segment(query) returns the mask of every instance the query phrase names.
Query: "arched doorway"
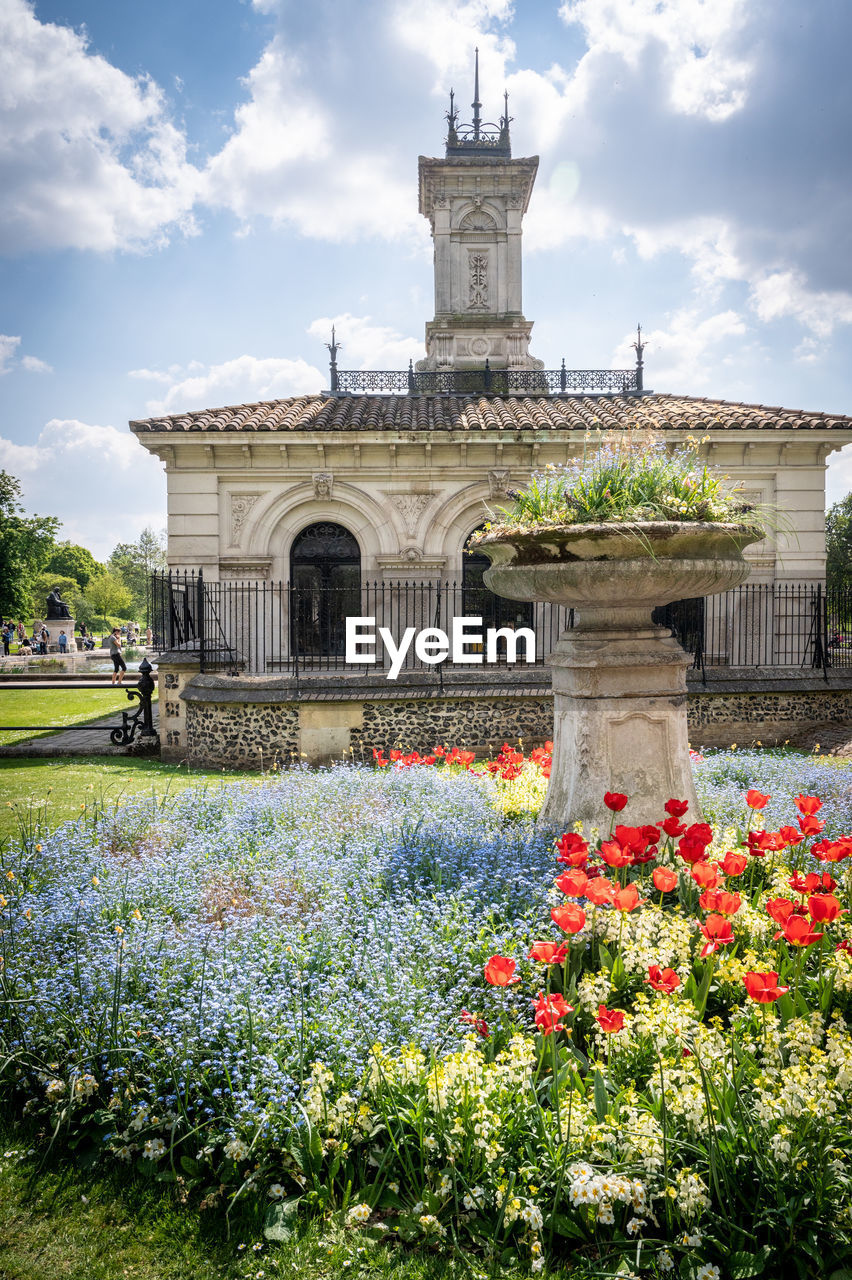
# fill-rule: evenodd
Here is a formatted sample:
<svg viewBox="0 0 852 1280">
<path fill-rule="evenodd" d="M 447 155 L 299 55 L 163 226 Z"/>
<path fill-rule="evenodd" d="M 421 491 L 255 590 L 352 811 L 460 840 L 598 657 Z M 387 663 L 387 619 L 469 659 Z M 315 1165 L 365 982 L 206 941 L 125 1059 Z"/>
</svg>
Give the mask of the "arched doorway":
<svg viewBox="0 0 852 1280">
<path fill-rule="evenodd" d="M 354 536 L 341 525 L 326 520 L 308 526 L 295 537 L 290 554 L 291 613 L 291 644 L 299 656 L 343 656 L 345 649 L 345 618 L 360 614 L 360 548 Z"/>
<path fill-rule="evenodd" d="M 510 627 L 508 628 L 533 627 L 534 605 L 530 602 L 514 601 L 497 595 L 486 586 L 483 580 L 484 573 L 490 566 L 490 559 L 482 553 L 470 549 L 471 539 L 478 530 L 473 530 L 466 540 L 462 557 L 462 603 L 464 616 L 482 616 L 484 629 Z M 505 652 L 505 645 L 501 642 L 499 652 Z"/>
</svg>

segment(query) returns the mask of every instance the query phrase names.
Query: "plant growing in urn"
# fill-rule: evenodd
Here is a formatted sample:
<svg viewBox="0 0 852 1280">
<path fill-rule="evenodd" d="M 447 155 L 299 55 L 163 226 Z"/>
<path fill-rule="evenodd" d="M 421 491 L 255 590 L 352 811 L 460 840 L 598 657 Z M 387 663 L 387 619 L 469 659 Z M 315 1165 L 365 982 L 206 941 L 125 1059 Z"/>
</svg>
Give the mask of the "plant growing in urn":
<svg viewBox="0 0 852 1280">
<path fill-rule="evenodd" d="M 690 661 L 668 629 L 652 623 L 652 609 L 673 601 L 723 592 L 742 583 L 750 572 L 741 550 L 764 536 L 770 513 L 746 504 L 736 488 L 702 464 L 694 442 L 671 453 L 658 441 L 602 446 L 579 463 L 540 472 L 479 535 L 476 547 L 492 560 L 484 581 L 495 593 L 516 600 L 552 602 L 575 610 L 574 627 L 562 635 L 551 657 L 554 695 L 554 753 L 550 783 L 540 822 L 563 827 L 578 819 L 603 827 L 611 817 L 602 800 L 607 789 L 630 796 L 629 821 L 634 824 L 651 823 L 672 795 L 689 800 L 691 812 L 698 813 L 689 757 L 686 712 L 686 670 Z"/>
</svg>

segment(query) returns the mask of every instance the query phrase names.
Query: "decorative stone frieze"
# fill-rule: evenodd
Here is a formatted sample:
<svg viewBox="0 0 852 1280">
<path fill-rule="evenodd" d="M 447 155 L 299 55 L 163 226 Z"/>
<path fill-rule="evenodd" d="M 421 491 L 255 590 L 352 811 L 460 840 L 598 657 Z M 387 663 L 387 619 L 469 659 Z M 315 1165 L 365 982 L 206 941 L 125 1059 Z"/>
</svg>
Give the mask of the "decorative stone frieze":
<svg viewBox="0 0 852 1280">
<path fill-rule="evenodd" d="M 257 493 L 232 493 L 230 500 L 230 545 L 238 545 L 240 532 L 254 507 L 261 495 Z"/>
</svg>

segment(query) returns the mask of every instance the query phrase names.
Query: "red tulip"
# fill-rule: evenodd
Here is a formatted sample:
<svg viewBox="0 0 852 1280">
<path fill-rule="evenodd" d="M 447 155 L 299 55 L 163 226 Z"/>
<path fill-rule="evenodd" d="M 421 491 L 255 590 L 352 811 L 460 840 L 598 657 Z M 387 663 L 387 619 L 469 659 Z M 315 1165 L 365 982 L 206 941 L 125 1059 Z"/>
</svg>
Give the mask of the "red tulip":
<svg viewBox="0 0 852 1280">
<path fill-rule="evenodd" d="M 671 838 L 675 838 L 681 836 L 686 832 L 687 828 L 686 824 L 680 823 L 676 817 L 667 817 L 661 824 L 662 830 Z"/>
<path fill-rule="evenodd" d="M 839 862 L 848 857 L 852 857 L 852 836 L 841 836 L 835 841 L 824 840 L 814 844 L 811 849 L 812 855 L 821 861 Z"/>
<path fill-rule="evenodd" d="M 789 986 L 778 987 L 778 973 L 774 971 L 763 973 L 749 971 L 744 976 L 743 980 L 749 997 L 755 1001 L 762 1004 L 773 1003 L 789 991 Z"/>
<path fill-rule="evenodd" d="M 800 814 L 804 816 L 811 816 L 817 813 L 822 807 L 822 801 L 818 798 L 814 796 L 806 796 L 801 794 L 794 799 L 794 803 Z"/>
<path fill-rule="evenodd" d="M 762 810 L 766 805 L 771 796 L 765 795 L 754 789 L 752 789 L 747 792 L 745 797 L 746 803 L 749 807 L 755 810 Z"/>
<path fill-rule="evenodd" d="M 599 1004 L 597 1020 L 603 1031 L 607 1033 L 613 1033 L 621 1031 L 623 1027 L 625 1014 L 622 1010 L 608 1010 L 604 1004 Z"/>
<path fill-rule="evenodd" d="M 678 844 L 678 852 L 683 859 L 689 863 L 694 863 L 703 860 L 707 846 L 705 842 L 701 840 L 691 836 L 687 833 L 680 840 Z"/>
<path fill-rule="evenodd" d="M 614 890 L 612 885 L 608 879 L 602 877 L 590 881 L 587 887 L 585 895 L 588 901 L 596 906 L 600 906 L 612 900 Z"/>
<path fill-rule="evenodd" d="M 628 802 L 628 796 L 621 793 L 617 793 L 605 792 L 604 801 L 605 806 L 613 812 L 619 812 L 623 810 Z"/>
<path fill-rule="evenodd" d="M 739 854 L 732 851 L 727 851 L 720 865 L 723 872 L 726 876 L 733 877 L 740 876 L 747 866 L 747 859 L 745 855 Z"/>
<path fill-rule="evenodd" d="M 771 918 L 777 923 L 783 926 L 794 911 L 795 909 L 794 904 L 791 900 L 779 897 L 769 900 L 766 904 L 766 909 Z"/>
<path fill-rule="evenodd" d="M 841 905 L 837 898 L 831 894 L 810 896 L 808 903 L 808 911 L 814 923 L 831 923 L 847 912 Z"/>
<path fill-rule="evenodd" d="M 791 888 L 802 895 L 818 893 L 832 893 L 836 886 L 836 881 L 827 871 L 821 874 L 815 873 L 808 873 L 803 877 L 797 870 L 788 882 Z"/>
<path fill-rule="evenodd" d="M 785 825 L 779 828 L 779 835 L 784 839 L 786 847 L 794 847 L 801 843 L 803 839 L 802 835 L 794 826 Z"/>
<path fill-rule="evenodd" d="M 799 818 L 799 827 L 804 836 L 819 835 L 825 827 L 825 821 L 817 819 L 815 816 L 807 815 Z"/>
<path fill-rule="evenodd" d="M 574 934 L 580 931 L 585 926 L 586 920 L 585 912 L 577 904 L 568 904 L 552 909 L 551 918 L 564 933 Z"/>
<path fill-rule="evenodd" d="M 616 869 L 632 864 L 633 856 L 630 850 L 626 850 L 615 840 L 602 842 L 600 848 L 600 855 L 604 862 L 612 868 Z"/>
<path fill-rule="evenodd" d="M 710 889 L 699 897 L 699 904 L 702 910 L 718 913 L 727 916 L 732 916 L 738 911 L 742 900 L 739 894 L 717 889 Z"/>
<path fill-rule="evenodd" d="M 588 883 L 588 876 L 580 869 L 575 868 L 563 873 L 555 882 L 556 887 L 567 897 L 577 897 L 582 895 Z"/>
<path fill-rule="evenodd" d="M 719 914 L 712 914 L 707 917 L 705 924 L 700 925 L 700 930 L 706 940 L 705 944 L 700 953 L 701 959 L 713 953 L 721 946 L 729 945 L 735 941 L 734 935 L 729 921 Z"/>
<path fill-rule="evenodd" d="M 783 936 L 790 945 L 800 947 L 809 946 L 823 937 L 822 933 L 812 933 L 810 921 L 800 915 L 791 915 L 787 920 L 783 928 L 773 936 L 776 941 Z"/>
<path fill-rule="evenodd" d="M 688 801 L 683 801 L 675 799 L 669 799 L 664 806 L 665 812 L 674 818 L 680 818 L 686 813 L 689 807 Z"/>
<path fill-rule="evenodd" d="M 692 866 L 691 875 L 694 881 L 702 888 L 713 888 L 718 884 L 719 878 L 719 872 L 716 865 L 705 861 L 697 861 Z"/>
<path fill-rule="evenodd" d="M 565 944 L 559 944 L 548 941 L 541 941 L 533 944 L 529 953 L 529 958 L 548 965 L 553 964 L 562 964 L 567 956 L 568 950 Z"/>
<path fill-rule="evenodd" d="M 482 1038 L 488 1038 L 490 1033 L 486 1021 L 482 1018 L 476 1015 L 470 1013 L 464 1008 L 460 1015 L 459 1020 L 467 1024 L 472 1025 Z"/>
<path fill-rule="evenodd" d="M 675 889 L 678 884 L 678 876 L 676 872 L 666 867 L 656 867 L 653 873 L 652 878 L 655 887 L 662 893 L 666 893 Z"/>
<path fill-rule="evenodd" d="M 516 966 L 516 960 L 494 954 L 484 966 L 484 974 L 486 981 L 492 985 L 501 986 L 511 985 L 520 981 L 520 976 L 514 976 Z"/>
<path fill-rule="evenodd" d="M 671 968 L 660 969 L 657 965 L 649 966 L 647 982 L 656 990 L 670 994 L 681 985 L 681 981 L 677 973 Z"/>
<path fill-rule="evenodd" d="M 559 1020 L 573 1011 L 573 1007 L 567 1004 L 562 995 L 557 993 L 548 995 L 539 992 L 537 1000 L 534 1004 L 536 1026 L 543 1035 L 550 1035 L 555 1031 L 564 1030 L 564 1024 Z"/>
<path fill-rule="evenodd" d="M 636 884 L 632 883 L 622 889 L 615 889 L 612 900 L 616 910 L 627 913 L 631 912 L 638 907 L 643 900 L 639 898 L 639 892 Z"/>
<path fill-rule="evenodd" d="M 583 866 L 588 856 L 588 843 L 579 835 L 574 832 L 563 834 L 557 844 L 559 851 L 557 860 L 562 863 L 566 863 L 573 866 Z"/>
</svg>

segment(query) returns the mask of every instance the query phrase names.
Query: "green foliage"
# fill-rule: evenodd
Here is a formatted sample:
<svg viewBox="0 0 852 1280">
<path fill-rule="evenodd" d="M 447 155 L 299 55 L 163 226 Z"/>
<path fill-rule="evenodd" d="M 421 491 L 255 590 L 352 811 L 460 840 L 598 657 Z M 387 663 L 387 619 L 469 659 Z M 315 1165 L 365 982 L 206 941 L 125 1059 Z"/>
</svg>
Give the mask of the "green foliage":
<svg viewBox="0 0 852 1280">
<path fill-rule="evenodd" d="M 852 492 L 830 508 L 826 515 L 826 583 L 829 588 L 852 587 Z"/>
<path fill-rule="evenodd" d="M 119 543 L 109 557 L 109 570 L 121 577 L 131 594 L 133 611 L 136 618 L 147 620 L 148 583 L 152 573 L 167 568 L 165 533 L 153 530 L 150 526 L 144 529 L 136 543 Z"/>
<path fill-rule="evenodd" d="M 549 463 L 543 472 L 535 473 L 526 488 L 515 495 L 512 507 L 502 508 L 496 526 L 526 529 L 545 526 L 628 521 L 695 521 L 730 522 L 763 528 L 767 515 L 745 502 L 738 488 L 701 462 L 696 441 L 669 452 L 663 443 L 645 438 L 635 441 L 627 434 L 617 445 L 605 444 L 585 455 L 581 461 L 559 468 Z"/>
<path fill-rule="evenodd" d="M 28 616 L 34 580 L 49 558 L 60 523 L 56 517 L 26 516 L 20 503 L 21 489 L 19 481 L 7 472 L 0 470 L 0 617 L 24 620 Z"/>
<path fill-rule="evenodd" d="M 127 617 L 133 609 L 134 603 L 131 591 L 120 576 L 113 572 L 106 571 L 90 582 L 85 598 L 86 602 L 93 612 L 94 618 L 100 620 L 103 626 L 107 626 L 107 615 L 112 614 Z"/>
<path fill-rule="evenodd" d="M 76 580 L 80 592 L 84 592 L 90 580 L 104 571 L 104 566 L 98 562 L 87 548 L 65 541 L 56 545 L 45 566 L 45 572 L 55 574 Z"/>
</svg>

